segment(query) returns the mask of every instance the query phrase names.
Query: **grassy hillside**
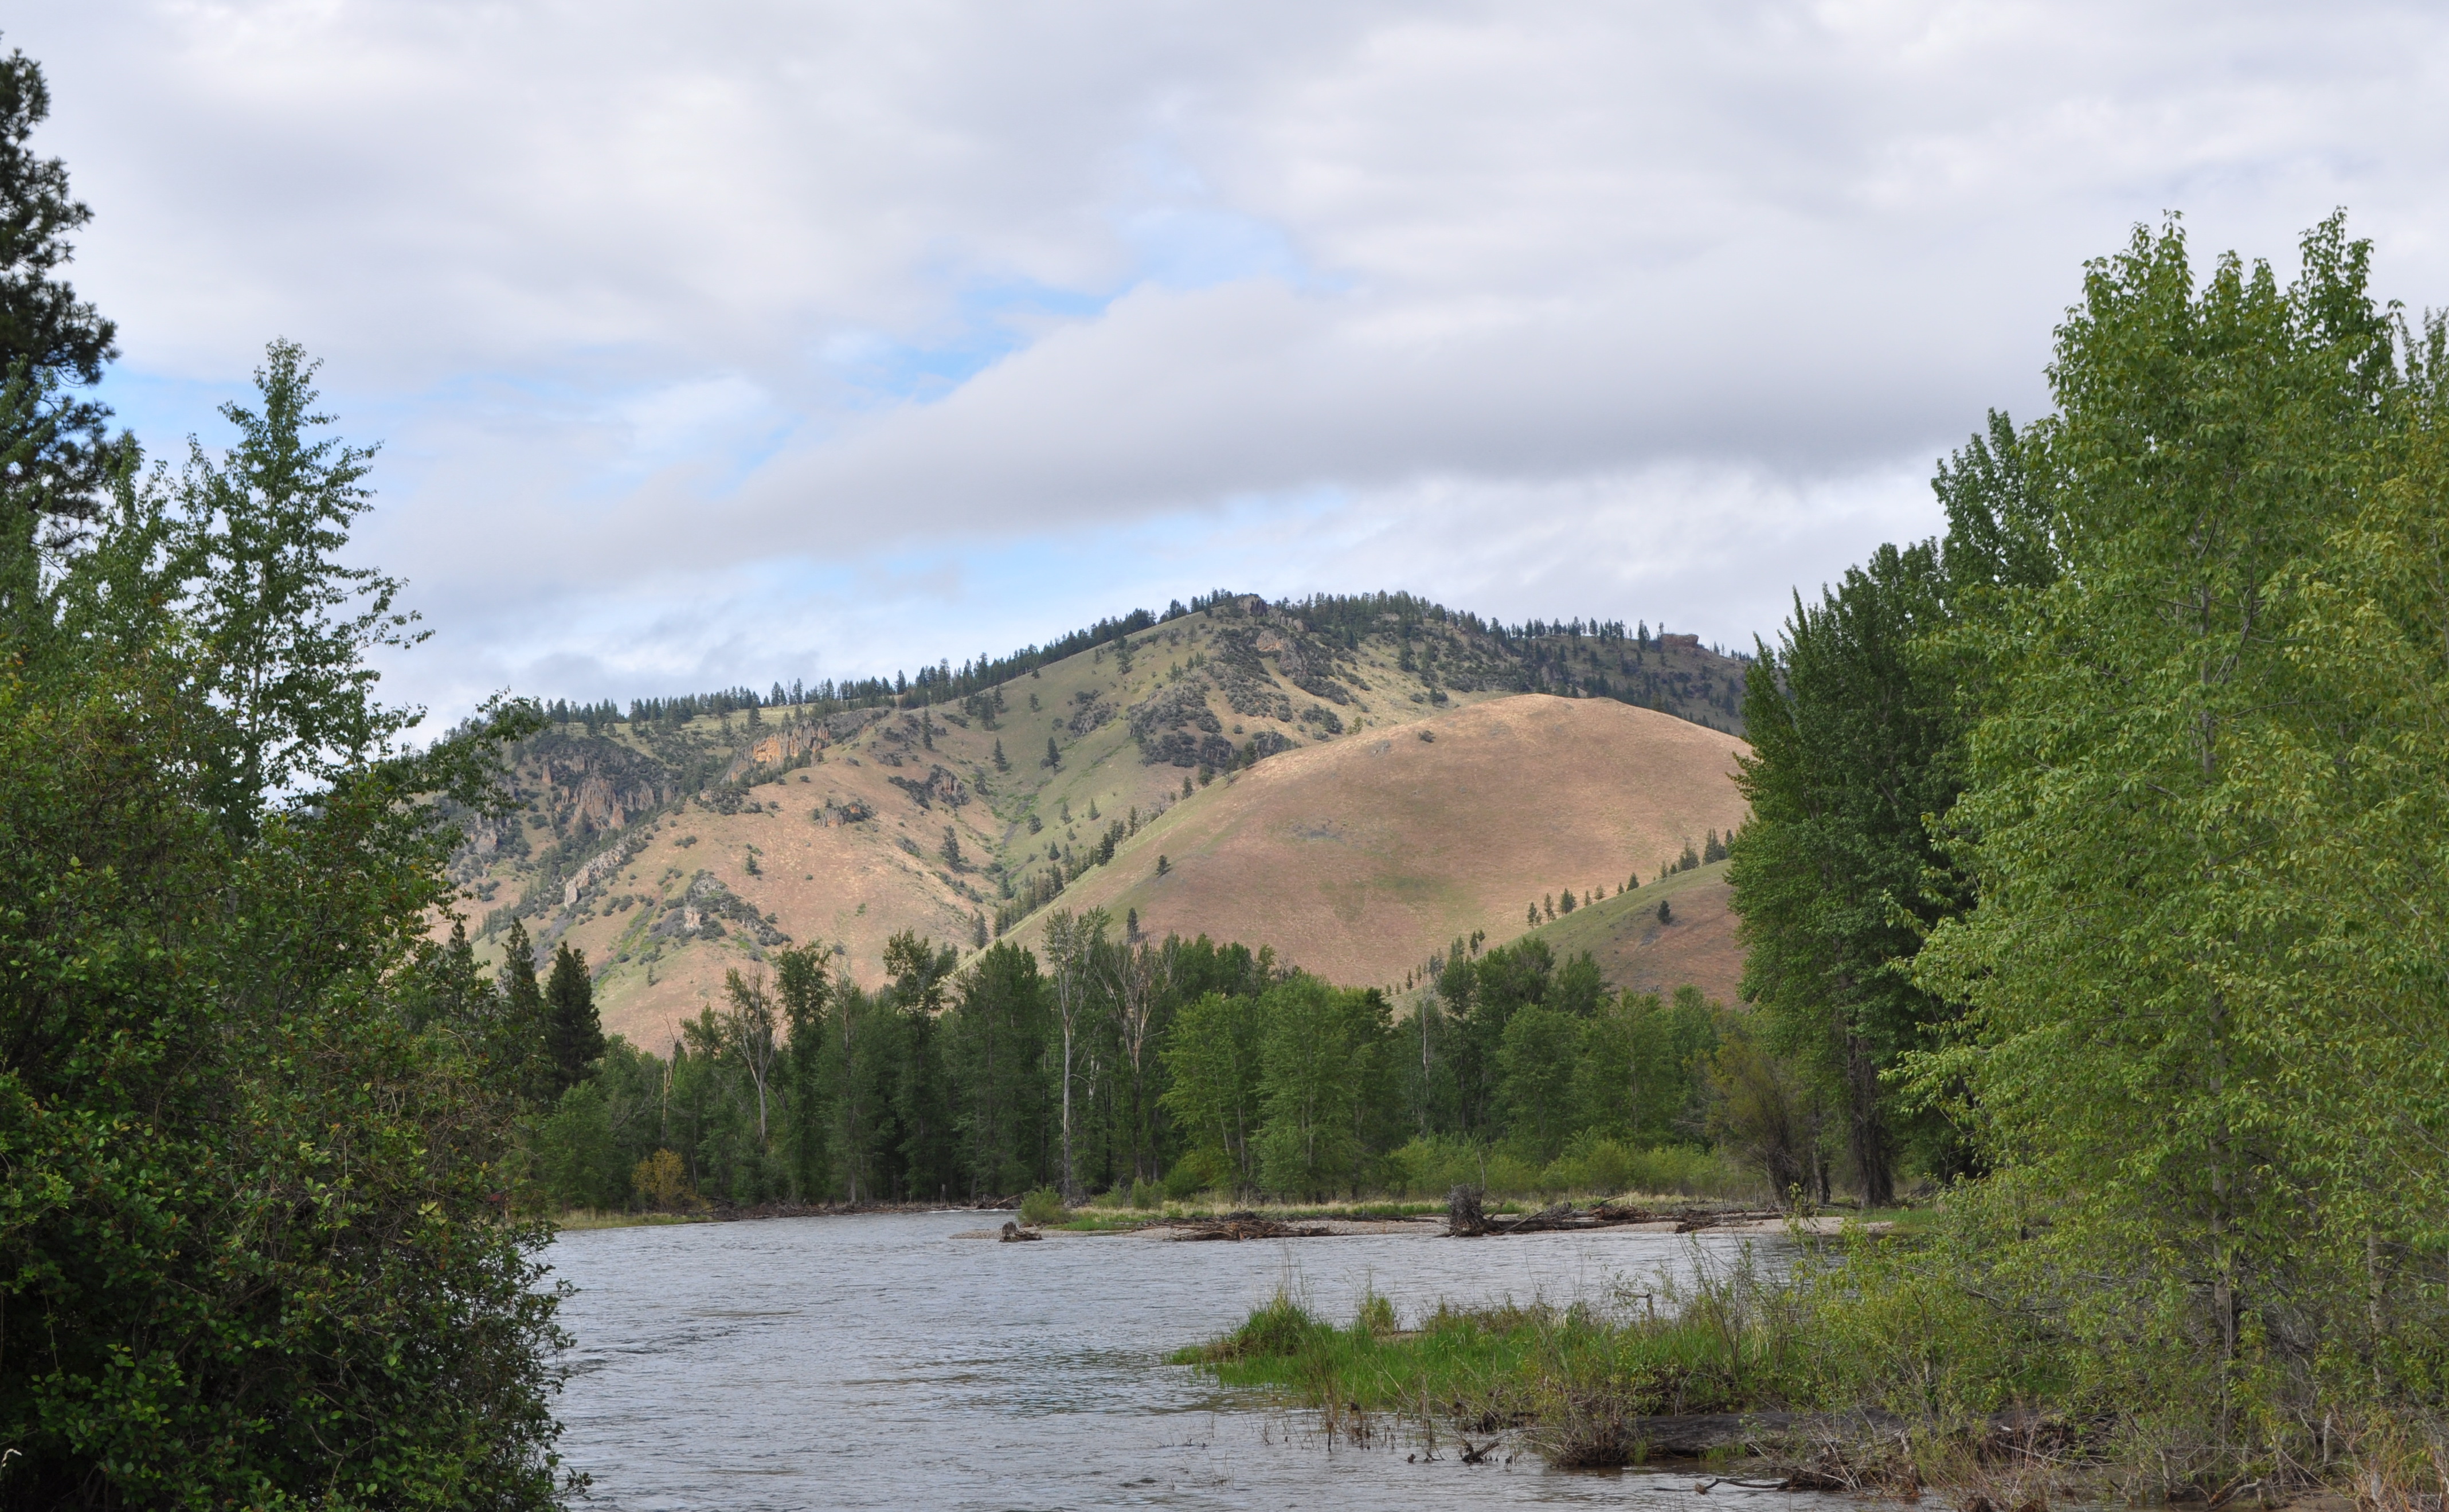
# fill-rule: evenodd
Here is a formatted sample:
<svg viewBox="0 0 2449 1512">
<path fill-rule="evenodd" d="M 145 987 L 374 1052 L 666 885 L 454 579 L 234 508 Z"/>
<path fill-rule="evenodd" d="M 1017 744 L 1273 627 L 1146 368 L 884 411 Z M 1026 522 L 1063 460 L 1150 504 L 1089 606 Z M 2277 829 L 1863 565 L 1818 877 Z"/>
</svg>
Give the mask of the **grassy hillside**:
<svg viewBox="0 0 2449 1512">
<path fill-rule="evenodd" d="M 1201 933 L 1274 946 L 1282 957 L 1341 983 L 1396 985 L 1407 969 L 1451 940 L 1479 931 L 1497 943 L 1525 931 L 1529 905 L 1563 892 L 1618 889 L 1634 873 L 1647 876 L 1709 830 L 1731 830 L 1744 809 L 1729 778 L 1739 740 L 1683 721 L 1612 701 L 1524 695 L 1476 704 L 1383 733 L 1284 754 L 1163 813 L 1064 895 L 1067 907 L 1105 907 L 1119 920 L 1134 909 L 1148 933 Z"/>
<path fill-rule="evenodd" d="M 754 969 L 782 943 L 833 946 L 839 968 L 873 983 L 887 937 L 905 928 L 971 950 L 1003 925 L 1027 939 L 1047 900 L 1140 909 L 1146 927 L 1242 939 L 1346 982 L 1386 981 L 1456 933 L 1518 934 L 1531 898 L 1645 875 L 1707 828 L 1730 828 L 1740 810 L 1723 775 L 1735 740 L 1699 723 L 1604 698 L 1516 697 L 1522 685 L 1605 686 L 1723 724 L 1743 666 L 1695 646 L 1555 632 L 1531 637 L 1388 612 L 1372 631 L 1351 599 L 1314 618 L 1257 600 L 1226 600 L 926 707 L 767 707 L 685 720 L 569 722 L 524 745 L 514 765 L 526 811 L 509 825 L 476 825 L 455 869 L 489 951 L 514 913 L 538 942 L 570 941 L 594 964 L 607 1029 L 659 1046 L 720 993 L 726 969 Z M 1147 874 L 1161 852 L 1186 870 L 1157 889 Z"/>
<path fill-rule="evenodd" d="M 1656 879 L 1633 890 L 1587 905 L 1535 930 L 1562 962 L 1588 951 L 1595 958 L 1610 986 L 1665 994 L 1688 982 L 1715 1000 L 1731 1005 L 1738 1001 L 1744 955 L 1736 939 L 1726 862 L 1722 861 Z M 1662 901 L 1668 906 L 1669 919 L 1663 924 L 1656 915 Z"/>
</svg>

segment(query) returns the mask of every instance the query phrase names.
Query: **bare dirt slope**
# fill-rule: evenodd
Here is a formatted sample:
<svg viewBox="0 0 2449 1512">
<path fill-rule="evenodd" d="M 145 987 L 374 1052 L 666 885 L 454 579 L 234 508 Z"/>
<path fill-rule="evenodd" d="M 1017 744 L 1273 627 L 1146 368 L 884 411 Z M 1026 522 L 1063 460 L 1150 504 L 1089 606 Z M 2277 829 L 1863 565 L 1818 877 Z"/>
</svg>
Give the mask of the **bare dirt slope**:
<svg viewBox="0 0 2449 1512">
<path fill-rule="evenodd" d="M 1688 983 L 1718 1002 L 1732 1005 L 1738 1001 L 1745 955 L 1737 938 L 1726 863 L 1722 861 L 1660 878 L 1636 890 L 1585 906 L 1536 931 L 1561 962 L 1587 952 L 1594 957 L 1610 986 L 1667 996 Z M 1668 904 L 1669 917 L 1662 923 L 1657 913 L 1660 903 Z"/>
<path fill-rule="evenodd" d="M 1493 944 L 1526 932 L 1530 907 L 1565 890 L 1612 891 L 1633 876 L 1649 877 L 1711 829 L 1725 833 L 1740 824 L 1745 808 L 1731 780 L 1741 740 L 1668 716 L 1608 700 L 1526 695 L 1482 702 L 1374 736 L 1281 755 L 1170 810 L 1063 895 L 1060 907 L 1105 907 L 1118 922 L 1135 909 L 1142 928 L 1274 946 L 1281 957 L 1342 984 L 1398 986 L 1404 973 L 1453 939 L 1484 930 Z M 1032 941 L 1040 919 L 1018 933 Z"/>
</svg>

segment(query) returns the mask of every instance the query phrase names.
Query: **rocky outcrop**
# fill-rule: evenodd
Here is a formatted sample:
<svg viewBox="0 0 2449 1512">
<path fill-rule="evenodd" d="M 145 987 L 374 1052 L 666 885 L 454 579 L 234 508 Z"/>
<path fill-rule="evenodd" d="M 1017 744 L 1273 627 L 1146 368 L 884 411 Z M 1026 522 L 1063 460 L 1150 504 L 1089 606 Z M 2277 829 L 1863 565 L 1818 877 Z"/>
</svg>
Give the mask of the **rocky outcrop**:
<svg viewBox="0 0 2449 1512">
<path fill-rule="evenodd" d="M 617 831 L 678 795 L 676 780 L 660 762 L 607 737 L 548 734 L 530 743 L 517 759 L 522 785 L 537 794 L 538 803 L 558 833 L 581 835 Z"/>
<path fill-rule="evenodd" d="M 1129 727 L 1146 764 L 1168 763 L 1179 767 L 1229 765 L 1233 757 L 1232 743 L 1222 735 L 1223 725 L 1206 703 L 1211 685 L 1206 678 L 1194 673 L 1159 690 L 1131 710 Z"/>
<path fill-rule="evenodd" d="M 646 931 L 650 940 L 719 939 L 736 929 L 747 935 L 762 947 L 790 944 L 791 937 L 780 929 L 774 917 L 762 914 L 708 871 L 700 871 L 679 896 L 665 902 L 663 913 Z"/>
<path fill-rule="evenodd" d="M 938 802 L 948 807 L 959 807 L 971 801 L 970 790 L 958 776 L 940 765 L 933 765 L 924 780 L 893 775 L 886 780 L 909 794 L 921 809 L 930 809 Z"/>
<path fill-rule="evenodd" d="M 565 882 L 562 905 L 567 908 L 574 907 L 582 897 L 595 890 L 603 880 L 615 874 L 643 850 L 646 842 L 646 836 L 639 835 L 626 839 L 582 863 Z"/>
</svg>

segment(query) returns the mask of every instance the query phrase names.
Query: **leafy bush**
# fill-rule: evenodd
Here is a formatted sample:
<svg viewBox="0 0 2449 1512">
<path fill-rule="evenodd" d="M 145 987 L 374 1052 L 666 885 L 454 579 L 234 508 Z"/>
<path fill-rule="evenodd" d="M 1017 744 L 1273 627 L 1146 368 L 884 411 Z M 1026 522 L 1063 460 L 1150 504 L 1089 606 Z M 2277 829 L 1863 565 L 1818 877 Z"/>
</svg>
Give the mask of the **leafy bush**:
<svg viewBox="0 0 2449 1512">
<path fill-rule="evenodd" d="M 1164 1195 L 1169 1199 L 1184 1200 L 1211 1185 L 1212 1181 L 1206 1163 L 1195 1150 L 1177 1160 L 1167 1173 L 1163 1184 Z"/>
<path fill-rule="evenodd" d="M 673 1211 L 693 1202 L 695 1195 L 688 1182 L 681 1157 L 667 1149 L 660 1149 L 637 1162 L 630 1176 L 631 1191 L 657 1211 Z"/>
<path fill-rule="evenodd" d="M 1032 1226 L 1041 1226 L 1063 1221 L 1068 1213 L 1061 1196 L 1053 1187 L 1046 1186 L 1032 1191 L 1024 1196 L 1019 1209 L 1020 1222 Z"/>
</svg>

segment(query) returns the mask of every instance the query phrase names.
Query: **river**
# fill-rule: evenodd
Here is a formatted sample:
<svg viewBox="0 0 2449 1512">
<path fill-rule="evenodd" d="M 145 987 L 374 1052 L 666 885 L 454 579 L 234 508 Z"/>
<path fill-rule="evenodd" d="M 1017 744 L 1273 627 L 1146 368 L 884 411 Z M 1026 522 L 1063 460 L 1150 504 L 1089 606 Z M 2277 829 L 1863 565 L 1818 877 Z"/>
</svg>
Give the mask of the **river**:
<svg viewBox="0 0 2449 1512">
<path fill-rule="evenodd" d="M 1461 1242 L 1399 1234 L 1192 1245 L 1133 1236 L 1062 1236 L 1021 1246 L 951 1237 L 1005 1215 L 955 1213 L 767 1220 L 566 1233 L 547 1254 L 556 1278 L 576 1287 L 561 1316 L 574 1336 L 568 1387 L 558 1405 L 566 1459 L 593 1477 L 590 1505 L 621 1509 L 981 1508 L 1292 1508 L 1362 1512 L 1437 1504 L 1693 1507 L 1690 1474 L 1551 1472 L 1527 1454 L 1514 1464 L 1405 1463 L 1407 1449 L 1333 1447 L 1309 1431 L 1309 1419 L 1164 1362 L 1168 1350 L 1217 1335 L 1285 1286 L 1330 1320 L 1348 1321 L 1365 1287 L 1390 1297 L 1406 1324 L 1437 1302 L 1598 1296 L 1616 1276 L 1646 1276 L 1687 1262 L 1688 1239 L 1620 1231 Z M 1713 1497 L 1759 1502 L 1761 1495 L 1724 1486 Z"/>
</svg>

